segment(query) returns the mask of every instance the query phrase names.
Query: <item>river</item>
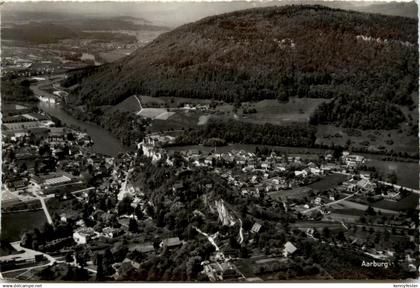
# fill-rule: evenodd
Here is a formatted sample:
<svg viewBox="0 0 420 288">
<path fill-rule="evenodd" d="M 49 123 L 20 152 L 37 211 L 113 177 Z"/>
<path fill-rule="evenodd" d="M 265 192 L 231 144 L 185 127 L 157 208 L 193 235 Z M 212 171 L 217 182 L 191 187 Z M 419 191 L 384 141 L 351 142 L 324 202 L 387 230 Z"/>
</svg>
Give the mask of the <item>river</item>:
<svg viewBox="0 0 420 288">
<path fill-rule="evenodd" d="M 124 152 L 128 150 L 128 148 L 122 145 L 120 141 L 116 138 L 109 132 L 103 128 L 93 123 L 85 122 L 79 120 L 75 118 L 62 109 L 59 104 L 52 104 L 45 102 L 39 102 L 38 107 L 50 115 L 55 117 L 61 120 L 66 126 L 73 127 L 77 128 L 78 130 L 86 132 L 92 139 L 94 143 L 92 148 L 94 152 L 99 153 L 110 156 L 116 156 L 120 152 Z"/>
<path fill-rule="evenodd" d="M 122 145 L 120 141 L 109 132 L 103 128 L 93 123 L 84 122 L 77 119 L 62 109 L 59 104 L 55 104 L 47 102 L 40 101 L 37 106 L 40 109 L 52 116 L 58 118 L 63 123 L 70 127 L 77 127 L 78 130 L 85 131 L 92 139 L 94 143 L 93 148 L 92 146 L 94 152 L 110 156 L 115 156 L 120 152 L 124 152 L 128 150 L 128 148 Z M 54 75 L 55 80 L 46 79 L 45 81 L 41 81 L 34 85 L 31 85 L 31 89 L 34 93 L 36 95 L 50 98 L 55 96 L 41 88 L 42 86 L 51 84 L 51 82 L 57 82 L 63 79 L 64 75 Z"/>
</svg>

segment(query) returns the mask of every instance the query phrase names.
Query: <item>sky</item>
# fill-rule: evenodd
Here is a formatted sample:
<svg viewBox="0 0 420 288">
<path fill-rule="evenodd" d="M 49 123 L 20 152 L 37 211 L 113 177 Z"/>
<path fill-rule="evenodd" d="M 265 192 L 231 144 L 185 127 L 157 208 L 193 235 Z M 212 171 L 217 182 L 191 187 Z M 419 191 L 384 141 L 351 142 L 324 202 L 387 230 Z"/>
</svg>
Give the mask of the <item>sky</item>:
<svg viewBox="0 0 420 288">
<path fill-rule="evenodd" d="M 153 2 L 149 1 L 145 2 L 110 2 L 74 2 L 70 1 L 42 2 L 12 2 L 8 1 L 3 5 L 1 10 L 2 22 L 54 20 L 74 19 L 75 22 L 82 17 L 112 17 L 127 16 L 146 19 L 157 25 L 172 27 L 195 21 L 208 16 L 239 10 L 257 7 L 273 6 L 277 6 L 289 4 L 314 3 L 339 8 L 370 12 L 394 15 L 413 17 L 417 17 L 417 7 L 414 2 L 404 3 L 393 2 L 391 3 L 375 1 L 374 2 L 362 1 L 355 2 L 351 1 L 317 1 L 301 0 L 295 1 L 291 0 L 285 1 L 239 1 L 225 2 L 220 0 L 211 2 Z"/>
</svg>

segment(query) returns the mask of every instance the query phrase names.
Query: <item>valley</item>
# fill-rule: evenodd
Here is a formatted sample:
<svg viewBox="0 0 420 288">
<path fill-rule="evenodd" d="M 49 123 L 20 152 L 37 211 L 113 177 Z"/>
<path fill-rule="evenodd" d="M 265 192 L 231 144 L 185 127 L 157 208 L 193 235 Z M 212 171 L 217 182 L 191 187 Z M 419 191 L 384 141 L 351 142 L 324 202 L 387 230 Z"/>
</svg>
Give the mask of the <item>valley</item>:
<svg viewBox="0 0 420 288">
<path fill-rule="evenodd" d="M 418 277 L 419 235 L 418 67 L 417 18 L 402 17 L 406 5 L 388 5 L 392 15 L 356 12 L 374 7 L 383 12 L 385 6 L 365 5 L 351 10 L 339 9 L 340 4 L 318 5 L 286 5 L 267 7 L 252 1 L 254 8 L 235 11 L 233 2 L 207 18 L 209 11 L 193 12 L 196 7 L 223 7 L 210 3 L 190 5 L 184 20 L 175 19 L 181 4 L 167 4 L 175 10 L 154 10 L 154 3 L 116 3 L 80 4 L 84 11 L 70 2 L 36 13 L 30 4 L 15 5 L 27 9 L 6 16 L 6 25 L 2 25 L 2 111 L 2 209 L 0 269 L 3 276 L 11 281 L 112 282 L 180 282 L 383 281 L 411 280 Z M 169 28 L 161 23 L 179 23 L 183 25 Z M 58 13 L 71 6 L 74 14 Z M 134 12 L 118 13 L 137 8 L 138 17 L 133 17 Z M 154 15 L 153 20 L 142 18 L 143 14 Z"/>
</svg>

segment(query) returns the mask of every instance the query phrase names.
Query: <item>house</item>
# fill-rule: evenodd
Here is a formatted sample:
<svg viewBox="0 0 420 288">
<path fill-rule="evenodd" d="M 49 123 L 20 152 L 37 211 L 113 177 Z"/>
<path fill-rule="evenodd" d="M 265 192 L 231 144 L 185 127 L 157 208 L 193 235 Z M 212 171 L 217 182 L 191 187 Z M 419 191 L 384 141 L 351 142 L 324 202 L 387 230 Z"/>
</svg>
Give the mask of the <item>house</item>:
<svg viewBox="0 0 420 288">
<path fill-rule="evenodd" d="M 235 158 L 237 164 L 240 165 L 245 165 L 246 163 L 246 157 L 242 156 L 239 156 Z"/>
<path fill-rule="evenodd" d="M 162 248 L 162 247 L 175 248 L 182 245 L 182 243 L 179 238 L 180 237 L 174 237 L 172 238 L 167 238 L 162 241 L 159 246 Z"/>
<path fill-rule="evenodd" d="M 259 232 L 262 226 L 262 225 L 256 222 L 256 224 L 255 222 L 251 229 L 251 233 L 255 233 L 254 234 Z"/>
<path fill-rule="evenodd" d="M 110 227 L 104 227 L 102 231 L 102 235 L 107 238 L 113 238 L 118 236 L 121 235 L 122 232 L 121 229 L 118 229 Z"/>
<path fill-rule="evenodd" d="M 322 164 L 320 168 L 322 170 L 325 172 L 336 171 L 341 169 L 342 168 L 338 165 L 333 163 L 328 163 L 326 164 Z"/>
<path fill-rule="evenodd" d="M 72 179 L 70 175 L 66 173 L 58 174 L 52 173 L 44 176 L 40 176 L 32 175 L 30 181 L 34 186 L 38 186 L 44 188 L 48 188 L 53 186 L 57 186 L 63 184 L 68 183 L 72 181 Z"/>
<path fill-rule="evenodd" d="M 137 251 L 143 253 L 150 253 L 155 251 L 155 249 L 153 245 L 153 243 L 146 243 L 140 244 L 134 243 L 136 244 L 129 244 L 128 247 L 129 251 Z"/>
<path fill-rule="evenodd" d="M 320 175 L 322 174 L 322 170 L 320 168 L 316 167 L 311 167 L 309 168 L 311 173 L 315 175 Z"/>
<path fill-rule="evenodd" d="M 209 156 L 205 158 L 204 162 L 205 164 L 210 166 L 211 165 L 213 164 L 213 158 L 210 156 Z"/>
<path fill-rule="evenodd" d="M 10 191 L 14 191 L 25 188 L 27 185 L 26 186 L 27 181 L 25 180 L 17 180 L 9 182 L 8 181 L 7 186 L 5 183 L 5 185 Z"/>
<path fill-rule="evenodd" d="M 366 179 L 361 179 L 355 184 L 359 187 L 367 191 L 373 191 L 375 189 L 376 185 L 376 184 Z"/>
<path fill-rule="evenodd" d="M 380 195 L 384 197 L 382 198 L 385 198 L 389 200 L 398 200 L 398 199 L 400 196 L 400 192 L 398 191 L 392 190 L 394 191 L 389 191 L 385 194 L 383 193 Z"/>
<path fill-rule="evenodd" d="M 315 232 L 314 228 L 311 227 L 307 229 L 306 232 L 307 237 L 312 238 L 313 238 L 314 230 Z"/>
<path fill-rule="evenodd" d="M 333 155 L 331 153 L 327 153 L 324 157 L 325 160 L 327 161 L 331 161 L 333 159 Z"/>
<path fill-rule="evenodd" d="M 60 221 L 64 223 L 67 223 L 67 218 L 65 213 L 62 213 L 60 216 Z"/>
<path fill-rule="evenodd" d="M 255 169 L 256 163 L 254 160 L 250 160 L 252 161 L 248 161 L 247 166 L 249 169 Z"/>
<path fill-rule="evenodd" d="M 258 180 L 257 182 L 258 176 L 254 175 L 252 176 L 250 181 L 252 182 L 250 183 L 254 183 L 254 184 L 258 182 Z"/>
<path fill-rule="evenodd" d="M 283 253 L 284 257 L 287 257 L 288 255 L 292 255 L 297 249 L 292 243 L 288 241 L 288 242 L 285 243 Z"/>
<path fill-rule="evenodd" d="M 322 200 L 320 197 L 316 197 L 314 201 L 315 206 L 316 205 L 320 205 L 322 201 Z"/>
<path fill-rule="evenodd" d="M 83 227 L 81 228 L 80 228 L 73 233 L 73 237 L 74 241 L 78 244 L 85 244 L 87 243 L 96 235 L 94 229 L 90 227 Z"/>
<path fill-rule="evenodd" d="M 208 277 L 211 282 L 220 281 L 237 278 L 239 276 L 237 272 L 236 266 L 230 262 L 214 262 L 210 263 L 209 261 L 204 261 L 200 264 L 203 266 L 203 271 Z"/>
<path fill-rule="evenodd" d="M 342 158 L 347 167 L 355 167 L 359 165 L 359 164 L 363 164 L 365 161 L 365 160 L 364 156 L 358 155 L 353 155 L 343 152 L 343 154 Z"/>
<path fill-rule="evenodd" d="M 174 184 L 172 188 L 173 192 L 175 193 L 181 191 L 184 187 L 184 186 L 182 182 L 178 182 Z"/>
<path fill-rule="evenodd" d="M 282 171 L 286 171 L 286 168 L 284 164 L 280 163 L 278 164 L 276 164 L 275 168 L 279 171 L 284 172 Z"/>
<path fill-rule="evenodd" d="M 269 169 L 271 166 L 272 165 L 268 162 L 266 161 L 261 163 L 261 168 L 265 169 Z"/>
<path fill-rule="evenodd" d="M 306 177 L 308 176 L 308 174 L 307 170 L 296 170 L 295 172 L 294 170 L 295 176 L 299 176 Z"/>
<path fill-rule="evenodd" d="M 140 268 L 140 264 L 139 263 L 128 258 L 126 258 L 122 261 L 121 265 L 122 263 L 121 268 L 123 265 L 127 265 L 132 267 L 136 269 L 139 269 Z"/>
<path fill-rule="evenodd" d="M 359 173 L 361 179 L 363 179 L 370 180 L 371 178 L 371 173 L 368 171 L 361 171 L 360 174 Z"/>
<path fill-rule="evenodd" d="M 54 143 L 60 143 L 64 142 L 65 138 L 66 132 L 65 128 L 59 127 L 50 127 L 49 130 L 48 138 L 49 142 Z"/>
</svg>

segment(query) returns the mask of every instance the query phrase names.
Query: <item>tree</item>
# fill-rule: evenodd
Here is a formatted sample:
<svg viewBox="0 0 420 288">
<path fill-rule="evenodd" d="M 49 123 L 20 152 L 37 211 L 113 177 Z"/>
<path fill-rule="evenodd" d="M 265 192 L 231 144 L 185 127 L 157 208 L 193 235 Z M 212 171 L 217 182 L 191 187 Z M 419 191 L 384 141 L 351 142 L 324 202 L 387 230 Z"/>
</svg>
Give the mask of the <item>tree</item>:
<svg viewBox="0 0 420 288">
<path fill-rule="evenodd" d="M 248 258 L 249 256 L 249 251 L 247 247 L 245 246 L 244 246 L 240 248 L 240 258 Z"/>
<path fill-rule="evenodd" d="M 82 268 L 84 268 L 87 264 L 87 256 L 84 251 L 76 251 L 76 263 Z"/>
<path fill-rule="evenodd" d="M 70 250 L 69 252 L 67 252 L 65 259 L 66 262 L 68 263 L 72 263 L 74 261 L 73 254 Z"/>
<path fill-rule="evenodd" d="M 346 239 L 344 235 L 344 233 L 345 232 L 341 231 L 337 234 L 337 240 L 341 241 L 345 241 Z"/>
<path fill-rule="evenodd" d="M 103 255 L 99 253 L 98 255 L 97 253 L 96 262 L 97 267 L 96 280 L 98 281 L 102 281 L 104 278 L 103 258 Z"/>
<path fill-rule="evenodd" d="M 187 276 L 189 280 L 195 279 L 198 274 L 201 270 L 201 264 L 202 258 L 199 256 L 194 256 L 189 259 L 186 264 L 186 268 Z"/>
<path fill-rule="evenodd" d="M 367 211 L 366 209 L 365 214 L 372 216 L 376 215 L 376 213 L 374 209 L 373 210 L 372 206 L 368 206 Z"/>
<path fill-rule="evenodd" d="M 331 236 L 330 229 L 328 227 L 324 227 L 322 233 L 323 237 L 325 238 L 329 238 Z"/>
<path fill-rule="evenodd" d="M 140 205 L 138 205 L 134 210 L 135 216 L 136 214 L 137 219 L 142 219 L 144 215 Z"/>
<path fill-rule="evenodd" d="M 119 216 L 120 215 L 127 214 L 131 214 L 133 210 L 132 206 L 131 205 L 132 199 L 128 196 L 126 196 L 119 202 L 117 207 Z"/>
<path fill-rule="evenodd" d="M 108 248 L 107 248 L 104 253 L 103 258 L 103 271 L 105 275 L 108 275 L 113 273 L 114 269 L 113 270 L 112 265 L 114 262 L 114 258 L 112 253 L 110 249 Z"/>
<path fill-rule="evenodd" d="M 137 221 L 133 218 L 130 218 L 128 227 L 128 231 L 132 232 L 133 233 L 137 233 L 138 231 L 138 225 Z"/>
<path fill-rule="evenodd" d="M 27 248 L 32 249 L 33 245 L 33 240 L 32 233 L 26 232 L 22 235 L 21 242 L 21 246 Z"/>
<path fill-rule="evenodd" d="M 54 233 L 54 229 L 52 225 L 47 222 L 46 222 L 43 227 L 43 229 L 42 233 L 44 237 L 47 241 L 50 240 L 54 239 L 56 235 Z"/>
</svg>

